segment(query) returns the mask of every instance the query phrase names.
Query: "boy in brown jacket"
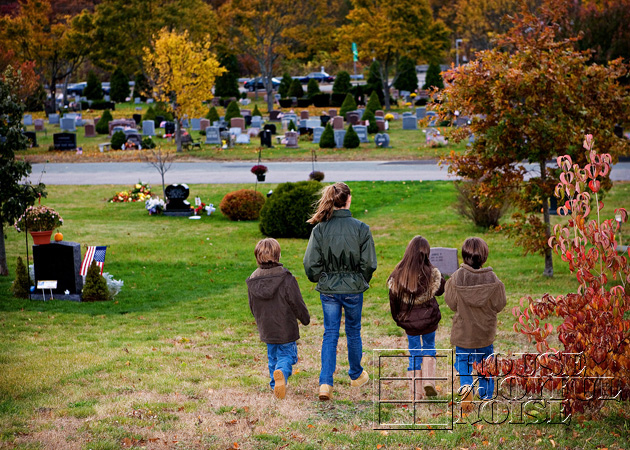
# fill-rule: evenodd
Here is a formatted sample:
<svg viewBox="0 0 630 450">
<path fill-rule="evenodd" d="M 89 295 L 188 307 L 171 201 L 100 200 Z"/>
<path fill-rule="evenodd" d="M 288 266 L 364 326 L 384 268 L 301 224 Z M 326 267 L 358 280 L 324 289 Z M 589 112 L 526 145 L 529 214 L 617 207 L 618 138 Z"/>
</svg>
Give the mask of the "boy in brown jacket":
<svg viewBox="0 0 630 450">
<path fill-rule="evenodd" d="M 504 285 L 494 273 L 491 267 L 482 268 L 488 257 L 488 246 L 481 238 L 473 237 L 466 240 L 462 247 L 462 256 L 464 262 L 445 284 L 444 301 L 454 312 L 451 334 L 451 344 L 456 346 L 456 360 L 454 365 L 460 376 L 460 392 L 463 396 L 462 408 L 470 410 L 473 394 L 472 364 L 483 360 L 494 353 L 493 344 L 496 335 L 497 315 L 506 305 L 506 295 Z M 478 380 L 478 394 L 481 399 L 493 398 L 494 384 L 493 378 L 480 376 Z"/>
<path fill-rule="evenodd" d="M 297 320 L 307 326 L 310 322 L 310 316 L 302 297 L 295 277 L 285 268 L 279 262 L 281 251 L 279 243 L 274 239 L 269 238 L 259 241 L 255 248 L 255 255 L 258 267 L 247 280 L 249 303 L 250 309 L 255 318 L 261 341 L 267 344 L 269 374 L 271 379 L 270 384 L 275 396 L 280 399 L 284 399 L 286 392 L 286 383 L 292 372 L 292 366 L 298 362 L 296 341 L 300 338 Z"/>
</svg>

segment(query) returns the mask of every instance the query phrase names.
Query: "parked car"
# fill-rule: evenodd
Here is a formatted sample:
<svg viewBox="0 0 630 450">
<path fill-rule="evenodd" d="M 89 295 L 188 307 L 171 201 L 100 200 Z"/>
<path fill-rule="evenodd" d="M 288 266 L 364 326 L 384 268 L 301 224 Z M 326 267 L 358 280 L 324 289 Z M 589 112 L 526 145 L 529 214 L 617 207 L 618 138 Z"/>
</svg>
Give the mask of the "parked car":
<svg viewBox="0 0 630 450">
<path fill-rule="evenodd" d="M 319 82 L 323 82 L 330 83 L 334 82 L 335 77 L 328 74 L 329 73 L 323 72 L 312 72 L 307 75 L 307 76 L 300 78 L 300 82 L 304 84 L 308 83 L 310 79 L 314 79 Z"/>
<path fill-rule="evenodd" d="M 262 77 L 256 77 L 256 78 L 249 80 L 244 83 L 244 88 L 250 91 L 265 89 Z M 272 78 L 272 85 L 273 89 L 277 89 L 280 84 L 280 80 L 276 78 Z"/>
</svg>

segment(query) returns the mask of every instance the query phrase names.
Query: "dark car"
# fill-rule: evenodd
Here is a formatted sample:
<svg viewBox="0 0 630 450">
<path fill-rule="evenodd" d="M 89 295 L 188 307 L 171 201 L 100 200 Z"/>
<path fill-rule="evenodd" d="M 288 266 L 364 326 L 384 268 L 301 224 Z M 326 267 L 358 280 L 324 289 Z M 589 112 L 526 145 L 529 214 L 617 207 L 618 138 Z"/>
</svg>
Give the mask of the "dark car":
<svg viewBox="0 0 630 450">
<path fill-rule="evenodd" d="M 312 72 L 307 75 L 307 76 L 300 78 L 300 82 L 303 83 L 308 83 L 310 79 L 314 79 L 319 82 L 331 83 L 334 82 L 334 76 L 332 76 L 325 72 Z"/>
<path fill-rule="evenodd" d="M 259 77 L 249 80 L 244 83 L 244 88 L 250 91 L 259 90 L 265 89 L 265 85 L 264 85 L 262 77 Z M 272 78 L 271 83 L 272 81 L 272 88 L 276 89 L 280 86 L 280 81 L 276 78 Z"/>
</svg>

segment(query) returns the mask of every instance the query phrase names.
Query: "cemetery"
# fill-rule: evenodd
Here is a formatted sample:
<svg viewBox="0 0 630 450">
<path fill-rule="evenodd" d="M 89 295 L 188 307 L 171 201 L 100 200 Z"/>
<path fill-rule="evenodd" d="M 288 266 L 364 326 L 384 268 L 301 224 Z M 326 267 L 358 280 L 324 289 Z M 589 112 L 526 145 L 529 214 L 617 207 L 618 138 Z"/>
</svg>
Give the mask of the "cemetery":
<svg viewBox="0 0 630 450">
<path fill-rule="evenodd" d="M 611 166 L 630 159 L 630 84 L 624 47 L 600 42 L 582 24 L 617 26 L 630 3 L 599 2 L 597 8 L 543 1 L 555 7 L 531 11 L 489 1 L 474 14 L 456 0 L 452 13 L 443 4 L 396 0 L 392 2 L 348 2 L 345 5 L 315 0 L 312 11 L 302 3 L 228 0 L 222 6 L 199 0 L 178 4 L 181 17 L 160 4 L 85 0 L 88 7 L 79 12 L 77 4 L 26 1 L 0 9 L 0 34 L 10 49 L 0 60 L 0 168 L 7 175 L 0 190 L 0 449 L 626 449 L 630 433 L 630 182 L 610 178 Z M 334 387 L 328 398 L 321 398 L 323 308 L 330 307 L 306 275 L 303 260 L 314 225 L 308 222 L 324 187 L 335 181 L 318 163 L 366 160 L 400 165 L 440 165 L 449 178 L 431 182 L 418 176 L 397 181 L 348 181 L 351 216 L 369 227 L 378 265 L 364 294 L 361 313 L 362 364 L 369 383 L 358 387 L 349 378 L 349 350 L 343 330 L 337 347 Z M 471 236 L 488 243 L 487 263 L 470 269 L 485 274 L 491 268 L 505 286 L 506 305 L 497 316 L 492 358 L 471 366 L 477 396 L 458 390 L 464 377 L 452 334 L 467 303 L 455 312 L 445 295 L 436 295 L 439 324 L 435 330 L 435 380 L 409 365 L 411 338 L 392 315 L 392 275 L 413 236 L 422 235 L 431 244 L 422 266 L 436 269 L 450 281 L 468 257 L 461 245 Z M 266 269 L 270 262 L 257 263 L 256 243 L 266 238 L 278 239 L 281 263 L 292 274 L 310 315 L 309 325 L 299 325 L 296 362 L 281 395 L 270 386 L 272 348 L 259 336 L 248 287 L 253 271 Z M 27 164 L 113 163 L 106 167 L 115 172 L 121 161 L 155 176 L 157 170 L 162 183 L 43 185 Z M 170 170 L 172 164 L 197 164 L 199 161 L 237 165 L 252 181 L 193 182 Z M 51 40 L 73 70 L 61 80 L 52 69 L 32 65 L 20 51 L 51 27 L 58 34 L 39 37 L 45 48 Z M 269 26 L 282 22 L 281 45 L 270 50 L 256 45 L 257 18 L 269 13 Z M 273 168 L 298 161 L 309 166 L 300 182 L 279 182 Z M 491 398 L 480 397 L 482 375 L 496 380 Z M 513 26 L 499 32 L 495 16 L 512 16 Z M 408 377 L 434 382 L 434 395 Z M 495 30 L 498 42 L 479 34 L 478 28 Z M 276 61 L 271 75 L 261 56 Z M 275 76 L 268 87 L 261 73 Z M 184 25 L 182 17 L 204 19 Z M 52 63 L 41 53 L 38 64 Z M 610 39 L 615 44 L 623 26 Z"/>
</svg>

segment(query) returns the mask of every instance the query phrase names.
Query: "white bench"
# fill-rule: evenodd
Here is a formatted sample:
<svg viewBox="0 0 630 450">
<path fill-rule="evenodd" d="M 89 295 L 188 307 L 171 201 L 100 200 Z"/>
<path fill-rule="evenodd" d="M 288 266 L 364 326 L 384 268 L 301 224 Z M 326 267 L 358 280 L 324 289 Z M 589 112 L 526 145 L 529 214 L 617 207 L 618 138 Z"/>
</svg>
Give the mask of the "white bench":
<svg viewBox="0 0 630 450">
<path fill-rule="evenodd" d="M 98 144 L 98 145 L 100 152 L 103 152 L 111 149 L 111 142 L 104 142 L 106 143 L 102 143 Z"/>
</svg>

